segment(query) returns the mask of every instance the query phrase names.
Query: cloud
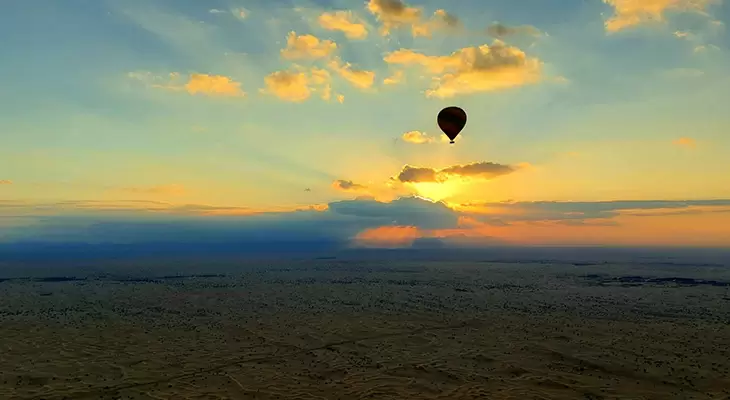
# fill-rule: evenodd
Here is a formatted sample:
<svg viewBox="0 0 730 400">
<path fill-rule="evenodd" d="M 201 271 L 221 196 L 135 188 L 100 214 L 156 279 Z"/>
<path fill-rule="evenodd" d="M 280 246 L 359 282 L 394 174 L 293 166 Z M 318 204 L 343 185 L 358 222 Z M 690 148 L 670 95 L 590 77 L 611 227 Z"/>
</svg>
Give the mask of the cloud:
<svg viewBox="0 0 730 400">
<path fill-rule="evenodd" d="M 404 79 L 404 75 L 403 71 L 398 70 L 400 71 L 395 71 L 392 76 L 387 77 L 383 80 L 383 84 L 388 85 L 393 85 L 401 83 Z"/>
<path fill-rule="evenodd" d="M 515 238 L 514 244 L 525 240 L 523 236 L 536 232 L 537 242 L 554 243 L 556 234 L 568 232 L 575 238 L 584 237 L 583 230 L 597 228 L 605 230 L 590 230 L 592 236 L 608 231 L 608 237 L 619 238 L 647 218 L 680 218 L 684 215 L 698 214 L 730 214 L 730 199 L 674 201 L 668 200 L 581 202 L 515 202 L 450 205 L 414 197 L 404 197 L 388 202 L 365 198 L 333 202 L 326 205 L 267 210 L 207 205 L 177 205 L 156 201 L 70 201 L 47 203 L 0 200 L 0 216 L 16 218 L 12 229 L 1 232 L 0 241 L 32 244 L 34 253 L 44 248 L 37 243 L 127 244 L 145 247 L 157 253 L 187 251 L 196 245 L 216 246 L 216 250 L 278 252 L 290 250 L 331 250 L 356 245 L 375 247 L 407 247 L 420 243 L 431 246 L 456 245 L 481 246 Z M 675 229 L 677 238 L 684 238 L 682 229 Z M 633 219 L 633 225 L 622 227 L 626 219 Z M 715 236 L 730 232 L 714 230 Z M 660 226 L 665 226 L 668 220 L 664 219 Z M 133 247 L 124 247 L 125 252 Z"/>
<path fill-rule="evenodd" d="M 380 227 L 367 229 L 357 234 L 354 241 L 356 246 L 364 247 L 385 248 L 397 248 L 410 246 L 422 235 L 417 227 L 411 226 L 382 226 Z"/>
<path fill-rule="evenodd" d="M 457 28 L 462 24 L 458 17 L 442 9 L 440 9 L 435 11 L 433 19 L 438 25 L 443 26 L 449 28 Z"/>
<path fill-rule="evenodd" d="M 458 217 L 456 212 L 445 204 L 440 202 L 434 202 L 416 197 L 404 197 L 388 202 L 380 202 L 373 199 L 357 199 L 329 203 L 329 211 L 335 214 L 366 219 L 372 223 L 371 227 L 376 227 L 388 225 L 412 226 L 422 229 L 444 229 L 457 227 Z"/>
<path fill-rule="evenodd" d="M 504 38 L 508 36 L 522 35 L 533 36 L 540 36 L 541 32 L 536 28 L 532 26 L 528 25 L 516 26 L 509 26 L 499 23 L 494 23 L 487 28 L 487 34 L 493 37 L 500 39 Z"/>
<path fill-rule="evenodd" d="M 439 182 L 441 179 L 436 170 L 432 168 L 424 167 L 412 167 L 406 164 L 396 178 L 399 182 L 408 183 L 431 182 Z"/>
<path fill-rule="evenodd" d="M 0 185 L 9 185 L 13 184 L 13 182 L 12 180 L 2 179 L 4 180 L 0 180 Z"/>
<path fill-rule="evenodd" d="M 312 35 L 307 34 L 299 36 L 293 31 L 288 34 L 286 48 L 281 50 L 282 57 L 289 59 L 315 59 L 328 57 L 337 50 L 337 44 L 330 40 L 322 40 Z"/>
<path fill-rule="evenodd" d="M 647 215 L 647 211 L 651 211 L 655 215 L 666 215 L 668 210 L 674 214 L 678 211 L 686 212 L 705 212 L 709 209 L 722 210 L 729 213 L 730 199 L 718 199 L 716 200 L 689 200 L 685 201 L 663 200 L 607 201 L 585 202 L 552 202 L 548 201 L 532 202 L 472 203 L 459 205 L 454 207 L 463 215 L 467 215 L 480 221 L 497 219 L 503 222 L 532 222 L 579 221 L 606 224 L 609 220 L 622 215 L 634 216 Z"/>
<path fill-rule="evenodd" d="M 704 14 L 707 7 L 712 4 L 716 4 L 717 0 L 602 0 L 607 4 L 614 8 L 614 15 L 605 22 L 605 30 L 611 33 L 616 32 L 642 24 L 653 22 L 661 22 L 665 20 L 665 14 L 670 11 L 675 12 L 695 12 Z"/>
<path fill-rule="evenodd" d="M 311 97 L 312 93 L 319 93 L 321 98 L 326 101 L 330 101 L 332 96 L 331 77 L 330 73 L 326 70 L 315 67 L 308 69 L 299 66 L 295 66 L 293 70 L 273 72 L 264 78 L 266 89 L 261 89 L 260 93 L 274 95 L 282 100 L 292 102 L 301 102 L 305 101 Z"/>
<path fill-rule="evenodd" d="M 435 85 L 427 93 L 428 97 L 450 98 L 456 95 L 498 90 L 536 83 L 541 80 L 542 62 L 536 58 L 531 58 L 518 48 L 506 45 L 503 41 L 495 40 L 491 46 L 486 44 L 478 47 L 471 47 L 460 49 L 448 56 L 431 56 L 408 49 L 401 49 L 387 54 L 384 58 L 386 63 L 406 66 L 419 65 L 426 71 L 435 75 L 441 75 L 435 78 Z"/>
<path fill-rule="evenodd" d="M 343 32 L 348 39 L 364 39 L 369 35 L 365 24 L 355 17 L 351 11 L 336 11 L 332 13 L 326 12 L 320 15 L 318 19 L 319 25 L 326 30 Z"/>
<path fill-rule="evenodd" d="M 242 20 L 248 17 L 249 13 L 248 9 L 242 8 L 233 8 L 228 11 L 219 9 L 211 9 L 210 8 L 209 13 L 214 14 L 224 14 L 229 13 L 235 17 L 241 20 Z"/>
<path fill-rule="evenodd" d="M 136 187 L 122 188 L 121 190 L 126 192 L 138 194 L 156 195 L 171 196 L 178 196 L 187 194 L 187 190 L 184 186 L 177 184 L 169 184 L 167 185 L 162 185 L 147 187 Z"/>
<path fill-rule="evenodd" d="M 240 83 L 234 81 L 230 78 L 225 76 L 217 75 L 199 74 L 195 73 L 190 75 L 189 81 L 184 85 L 187 92 L 193 95 L 198 94 L 202 94 L 212 96 L 243 96 L 244 94 L 240 87 Z"/>
<path fill-rule="evenodd" d="M 459 31 L 462 27 L 461 21 L 454 15 L 449 13 L 442 9 L 440 9 L 435 11 L 432 17 L 427 21 L 416 23 L 412 25 L 412 35 L 415 37 L 431 37 L 435 31 L 455 32 Z"/>
<path fill-rule="evenodd" d="M 454 211 L 442 204 L 415 198 L 403 198 L 387 203 L 366 199 L 347 200 L 331 203 L 325 207 L 303 207 L 293 210 L 254 211 L 245 208 L 196 205 L 176 206 L 159 202 L 66 202 L 42 204 L 0 202 L 0 215 L 10 211 L 14 216 L 26 212 L 30 222 L 10 232 L 2 239 L 14 241 L 77 243 L 127 243 L 148 244 L 159 250 L 156 244 L 165 243 L 183 246 L 187 244 L 229 244 L 238 249 L 285 251 L 294 248 L 307 248 L 318 243 L 330 246 L 348 246 L 358 234 L 369 229 L 391 224 L 413 226 L 419 229 L 439 229 L 455 227 L 458 219 Z"/>
<path fill-rule="evenodd" d="M 353 69 L 351 63 L 343 63 L 341 59 L 335 58 L 328 63 L 328 67 L 356 88 L 363 89 L 368 89 L 373 86 L 375 79 L 375 72 L 372 71 Z"/>
<path fill-rule="evenodd" d="M 436 139 L 428 135 L 419 131 L 411 131 L 403 134 L 402 136 L 402 140 L 409 143 L 416 144 L 421 144 L 432 143 Z"/>
<path fill-rule="evenodd" d="M 348 192 L 360 192 L 368 189 L 363 185 L 355 183 L 349 180 L 337 180 L 332 183 L 332 187 L 337 190 Z"/>
<path fill-rule="evenodd" d="M 682 137 L 673 141 L 672 143 L 678 146 L 690 148 L 692 148 L 696 147 L 696 140 L 692 138 L 686 137 Z"/>
<path fill-rule="evenodd" d="M 516 167 L 489 162 L 480 162 L 463 165 L 456 165 L 441 170 L 440 174 L 465 177 L 478 177 L 486 179 L 492 179 L 496 177 L 509 174 L 517 170 L 517 167 Z"/>
<path fill-rule="evenodd" d="M 237 18 L 242 20 L 246 18 L 250 15 L 250 11 L 244 8 L 240 7 L 239 8 L 235 8 L 231 9 L 231 13 Z"/>
<path fill-rule="evenodd" d="M 393 30 L 404 28 L 410 28 L 413 37 L 430 37 L 435 30 L 443 29 L 448 30 L 454 30 L 461 27 L 461 21 L 455 16 L 442 9 L 436 10 L 431 18 L 427 20 L 423 18 L 423 12 L 422 8 L 409 6 L 400 0 L 369 0 L 367 3 L 367 8 L 378 20 L 381 24 L 380 32 L 382 36 L 387 36 L 391 34 Z"/>
<path fill-rule="evenodd" d="M 412 7 L 408 6 L 399 0 L 369 0 L 367 4 L 367 8 L 381 23 L 381 34 L 385 36 L 389 35 L 393 29 L 397 29 L 405 26 L 416 27 L 421 23 L 422 11 L 420 8 Z"/>
<path fill-rule="evenodd" d="M 272 94 L 283 100 L 293 102 L 303 102 L 309 98 L 311 94 L 311 90 L 308 85 L 309 80 L 306 74 L 302 72 L 282 71 L 276 71 L 265 77 L 265 81 L 266 89 L 262 92 Z"/>
<path fill-rule="evenodd" d="M 488 180 L 515 172 L 520 167 L 504 165 L 490 162 L 478 162 L 464 165 L 456 165 L 438 170 L 432 168 L 422 167 L 413 167 L 407 164 L 394 179 L 403 183 L 429 183 L 444 182 L 453 178 L 480 179 Z"/>
<path fill-rule="evenodd" d="M 182 74 L 175 72 L 170 73 L 165 76 L 155 75 L 150 72 L 132 72 L 128 73 L 128 78 L 139 81 L 152 88 L 186 92 L 192 95 L 199 95 L 229 97 L 242 97 L 247 94 L 241 89 L 241 83 L 236 81 L 229 77 L 220 75 L 212 75 L 200 73 L 193 73 L 185 77 Z"/>
</svg>

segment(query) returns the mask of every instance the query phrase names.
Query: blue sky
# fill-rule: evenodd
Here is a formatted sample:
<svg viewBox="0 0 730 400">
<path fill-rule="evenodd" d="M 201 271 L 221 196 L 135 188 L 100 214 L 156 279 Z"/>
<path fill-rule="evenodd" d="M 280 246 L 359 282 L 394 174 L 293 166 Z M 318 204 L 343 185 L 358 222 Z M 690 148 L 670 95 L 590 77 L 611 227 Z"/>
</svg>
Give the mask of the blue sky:
<svg viewBox="0 0 730 400">
<path fill-rule="evenodd" d="M 173 218 L 213 218 L 198 207 L 191 217 L 189 205 L 235 209 L 235 220 L 251 218 L 240 213 L 274 213 L 285 222 L 303 208 L 326 220 L 327 205 L 368 195 L 380 204 L 417 195 L 425 201 L 440 201 L 463 218 L 446 229 L 465 229 L 466 205 L 540 201 L 597 202 L 628 200 L 699 200 L 730 198 L 729 122 L 723 108 L 730 100 L 727 3 L 708 1 L 521 1 L 425 1 L 398 3 L 406 13 L 387 13 L 388 2 L 210 1 L 118 1 L 19 1 L 6 3 L 0 17 L 0 69 L 3 144 L 0 148 L 0 199 L 14 204 L 1 212 L 10 221 L 3 236 L 13 241 L 42 237 L 48 219 L 77 217 L 87 221 L 103 221 L 110 205 L 128 207 L 124 223 L 148 219 L 149 210 L 130 205 L 132 201 L 166 204 Z M 447 175 L 439 182 L 400 182 L 394 178 L 407 165 L 440 170 L 474 163 L 511 165 L 516 172 L 496 177 L 486 169 L 474 176 Z M 702 224 L 712 244 L 730 243 L 728 232 L 694 208 L 693 221 L 662 215 L 662 224 L 623 220 L 618 226 L 653 228 Z M 470 116 L 466 128 L 454 147 L 442 142 L 434 116 L 447 105 L 461 105 Z M 336 45 L 332 52 L 309 46 L 298 60 L 283 55 L 290 32 Z M 322 15 L 344 13 L 368 35 L 356 38 L 323 26 Z M 277 96 L 267 82 L 277 71 L 305 77 L 307 85 L 280 86 Z M 596 243 L 615 243 L 617 225 L 598 221 L 590 240 Z M 587 236 L 575 226 L 562 225 L 565 244 L 578 242 Z M 491 51 L 479 69 L 466 58 L 480 46 Z M 486 29 L 496 22 L 516 32 L 495 40 Z M 414 233 L 409 222 L 400 221 L 401 235 L 442 235 L 454 232 Z M 459 21 L 457 29 L 443 22 L 436 10 L 443 10 Z M 479 236 L 518 236 L 480 226 Z M 346 236 L 356 238 L 361 230 L 379 228 L 355 223 Z M 410 57 L 404 64 L 386 62 L 398 50 Z M 87 237 L 84 228 L 69 225 L 69 236 Z M 404 135 L 415 130 L 426 143 L 415 144 Z M 390 23 L 402 22 L 385 36 L 381 30 Z M 442 98 L 427 95 L 434 88 L 449 95 Z M 660 243 L 683 244 L 682 235 Z M 391 75 L 403 77 L 395 84 L 383 83 Z M 414 34 L 414 27 L 430 32 L 428 36 Z M 81 217 L 75 205 L 87 203 Z M 40 203 L 45 206 L 43 215 L 34 212 Z M 465 58 L 444 58 L 457 51 Z M 478 212 L 491 215 L 496 206 Z M 535 224 L 528 218 L 513 224 Z M 344 191 L 340 180 L 353 183 Z M 319 231 L 313 222 L 307 234 Z"/>
</svg>

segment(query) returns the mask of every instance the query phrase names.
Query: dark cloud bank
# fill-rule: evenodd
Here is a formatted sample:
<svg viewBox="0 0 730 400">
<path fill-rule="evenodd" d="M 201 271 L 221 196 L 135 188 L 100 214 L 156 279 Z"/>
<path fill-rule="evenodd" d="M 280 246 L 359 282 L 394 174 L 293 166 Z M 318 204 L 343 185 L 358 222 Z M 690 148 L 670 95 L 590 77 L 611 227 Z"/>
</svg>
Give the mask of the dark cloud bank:
<svg viewBox="0 0 730 400">
<path fill-rule="evenodd" d="M 457 228 L 460 215 L 485 220 L 479 214 L 459 213 L 438 202 L 434 203 L 417 197 L 408 197 L 385 203 L 365 198 L 330 203 L 327 211 L 310 210 L 240 216 L 201 216 L 193 213 L 218 207 L 184 206 L 162 212 L 153 210 L 141 211 L 122 207 L 108 206 L 99 211 L 99 204 L 92 208 L 82 202 L 28 205 L 0 201 L 0 210 L 3 220 L 18 219 L 32 220 L 33 224 L 24 224 L 0 231 L 0 254 L 7 258 L 15 254 L 97 255 L 146 253 L 153 254 L 187 254 L 193 252 L 207 252 L 213 254 L 240 253 L 286 253 L 334 251 L 351 247 L 353 238 L 363 230 L 387 225 L 414 226 L 424 230 Z M 597 220 L 609 223 L 617 214 L 660 215 L 711 212 L 727 212 L 730 200 L 695 200 L 687 201 L 536 202 L 490 203 L 477 205 L 495 210 L 486 222 L 504 226 L 517 222 L 563 222 L 571 224 L 591 223 Z M 422 249 L 436 249 L 455 245 L 453 240 L 420 239 L 412 247 Z M 33 210 L 54 211 L 53 215 L 33 214 Z M 480 244 L 499 245 L 500 241 L 487 241 Z"/>
</svg>

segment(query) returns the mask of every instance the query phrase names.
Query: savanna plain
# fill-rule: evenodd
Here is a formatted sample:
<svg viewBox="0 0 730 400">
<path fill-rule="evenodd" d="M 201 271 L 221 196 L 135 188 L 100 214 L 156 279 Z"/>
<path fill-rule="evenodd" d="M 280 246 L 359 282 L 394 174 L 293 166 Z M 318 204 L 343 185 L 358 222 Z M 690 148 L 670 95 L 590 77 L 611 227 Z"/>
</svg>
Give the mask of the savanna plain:
<svg viewBox="0 0 730 400">
<path fill-rule="evenodd" d="M 48 263 L 7 262 L 0 265 L 0 399 L 587 399 L 730 399 L 730 262 L 682 261 L 659 254 L 653 257 L 535 259 L 484 254 L 463 257 L 397 256 L 386 251 L 360 254 L 292 257 L 286 259 L 220 258 L 147 258 Z"/>
</svg>

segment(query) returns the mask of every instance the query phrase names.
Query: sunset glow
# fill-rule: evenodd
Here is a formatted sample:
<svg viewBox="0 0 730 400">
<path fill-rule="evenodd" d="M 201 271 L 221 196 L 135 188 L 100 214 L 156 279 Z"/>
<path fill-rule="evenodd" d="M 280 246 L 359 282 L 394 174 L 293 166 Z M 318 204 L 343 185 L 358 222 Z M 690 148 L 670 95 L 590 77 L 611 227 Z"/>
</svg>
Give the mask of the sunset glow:
<svg viewBox="0 0 730 400">
<path fill-rule="evenodd" d="M 730 102 L 729 9 L 723 2 L 699 1 L 575 0 L 527 7 L 510 1 L 391 1 L 295 2 L 113 1 L 80 7 L 52 1 L 42 9 L 21 1 L 7 3 L 0 19 L 3 32 L 0 101 L 5 112 L 0 120 L 0 241 L 4 243 L 45 242 L 153 242 L 157 240 L 247 240 L 256 237 L 335 241 L 343 245 L 407 247 L 423 237 L 454 244 L 730 246 L 730 122 L 723 107 Z M 468 113 L 467 125 L 452 146 L 435 123 L 438 111 L 455 104 Z"/>
</svg>

